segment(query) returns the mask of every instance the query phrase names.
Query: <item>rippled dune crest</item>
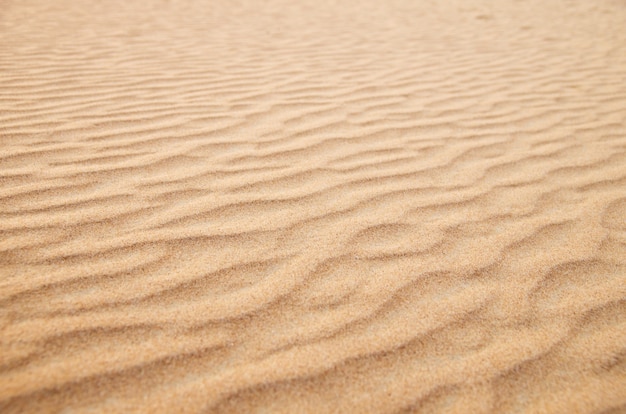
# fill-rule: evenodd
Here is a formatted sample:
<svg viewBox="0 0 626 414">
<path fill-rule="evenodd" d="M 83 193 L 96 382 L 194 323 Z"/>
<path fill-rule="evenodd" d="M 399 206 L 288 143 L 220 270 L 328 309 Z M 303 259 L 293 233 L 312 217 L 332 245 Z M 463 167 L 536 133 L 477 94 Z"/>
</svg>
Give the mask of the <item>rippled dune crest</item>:
<svg viewBox="0 0 626 414">
<path fill-rule="evenodd" d="M 626 3 L 619 0 L 286 1 L 112 0 L 0 0 L 0 413 L 95 412 L 205 413 L 218 412 L 354 413 L 442 412 L 626 413 Z"/>
</svg>

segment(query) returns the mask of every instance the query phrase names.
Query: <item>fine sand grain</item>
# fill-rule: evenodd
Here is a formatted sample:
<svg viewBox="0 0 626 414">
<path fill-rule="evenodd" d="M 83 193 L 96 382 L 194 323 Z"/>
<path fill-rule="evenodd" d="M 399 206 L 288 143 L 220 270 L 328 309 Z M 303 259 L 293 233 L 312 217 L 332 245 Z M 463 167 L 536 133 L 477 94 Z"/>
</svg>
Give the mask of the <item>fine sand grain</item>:
<svg viewBox="0 0 626 414">
<path fill-rule="evenodd" d="M 386 0 L 219 0 L 0 0 L 0 412 L 206 413 L 213 412 L 359 413 L 440 412 L 626 413 L 626 3 L 622 0 Z"/>
</svg>

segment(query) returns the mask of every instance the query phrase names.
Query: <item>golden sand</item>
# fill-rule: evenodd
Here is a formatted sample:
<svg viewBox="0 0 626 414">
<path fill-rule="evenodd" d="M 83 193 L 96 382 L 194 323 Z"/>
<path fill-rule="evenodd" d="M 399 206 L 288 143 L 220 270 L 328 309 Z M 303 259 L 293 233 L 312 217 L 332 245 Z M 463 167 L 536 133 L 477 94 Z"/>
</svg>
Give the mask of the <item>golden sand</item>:
<svg viewBox="0 0 626 414">
<path fill-rule="evenodd" d="M 339 413 L 443 412 L 626 413 L 626 3 L 622 1 L 513 0 L 377 1 L 0 0 L 0 413 L 85 412 L 122 413 L 234 412 Z"/>
</svg>

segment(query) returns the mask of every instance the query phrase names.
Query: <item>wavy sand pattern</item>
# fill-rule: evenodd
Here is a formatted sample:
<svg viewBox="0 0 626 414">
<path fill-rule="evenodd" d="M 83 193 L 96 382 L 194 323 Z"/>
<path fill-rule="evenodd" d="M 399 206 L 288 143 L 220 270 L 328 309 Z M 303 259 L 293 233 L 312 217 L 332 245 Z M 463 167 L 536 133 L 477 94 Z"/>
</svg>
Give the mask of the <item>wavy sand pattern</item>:
<svg viewBox="0 0 626 414">
<path fill-rule="evenodd" d="M 4 0 L 0 9 L 0 412 L 257 412 L 481 412 L 626 413 L 626 32 L 626 3 L 619 0 L 576 1 L 454 0 L 440 1 L 171 1 Z"/>
</svg>

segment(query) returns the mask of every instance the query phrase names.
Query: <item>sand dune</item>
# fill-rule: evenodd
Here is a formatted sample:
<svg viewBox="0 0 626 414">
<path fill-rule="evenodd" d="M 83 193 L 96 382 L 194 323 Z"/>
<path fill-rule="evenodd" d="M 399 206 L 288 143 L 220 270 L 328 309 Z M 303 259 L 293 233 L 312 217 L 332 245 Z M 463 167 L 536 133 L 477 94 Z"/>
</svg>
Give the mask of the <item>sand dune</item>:
<svg viewBox="0 0 626 414">
<path fill-rule="evenodd" d="M 6 0 L 0 3 L 0 412 L 304 412 L 457 412 L 626 413 L 626 5 L 620 0 L 577 1 L 453 0 L 440 1 L 170 1 Z"/>
</svg>

